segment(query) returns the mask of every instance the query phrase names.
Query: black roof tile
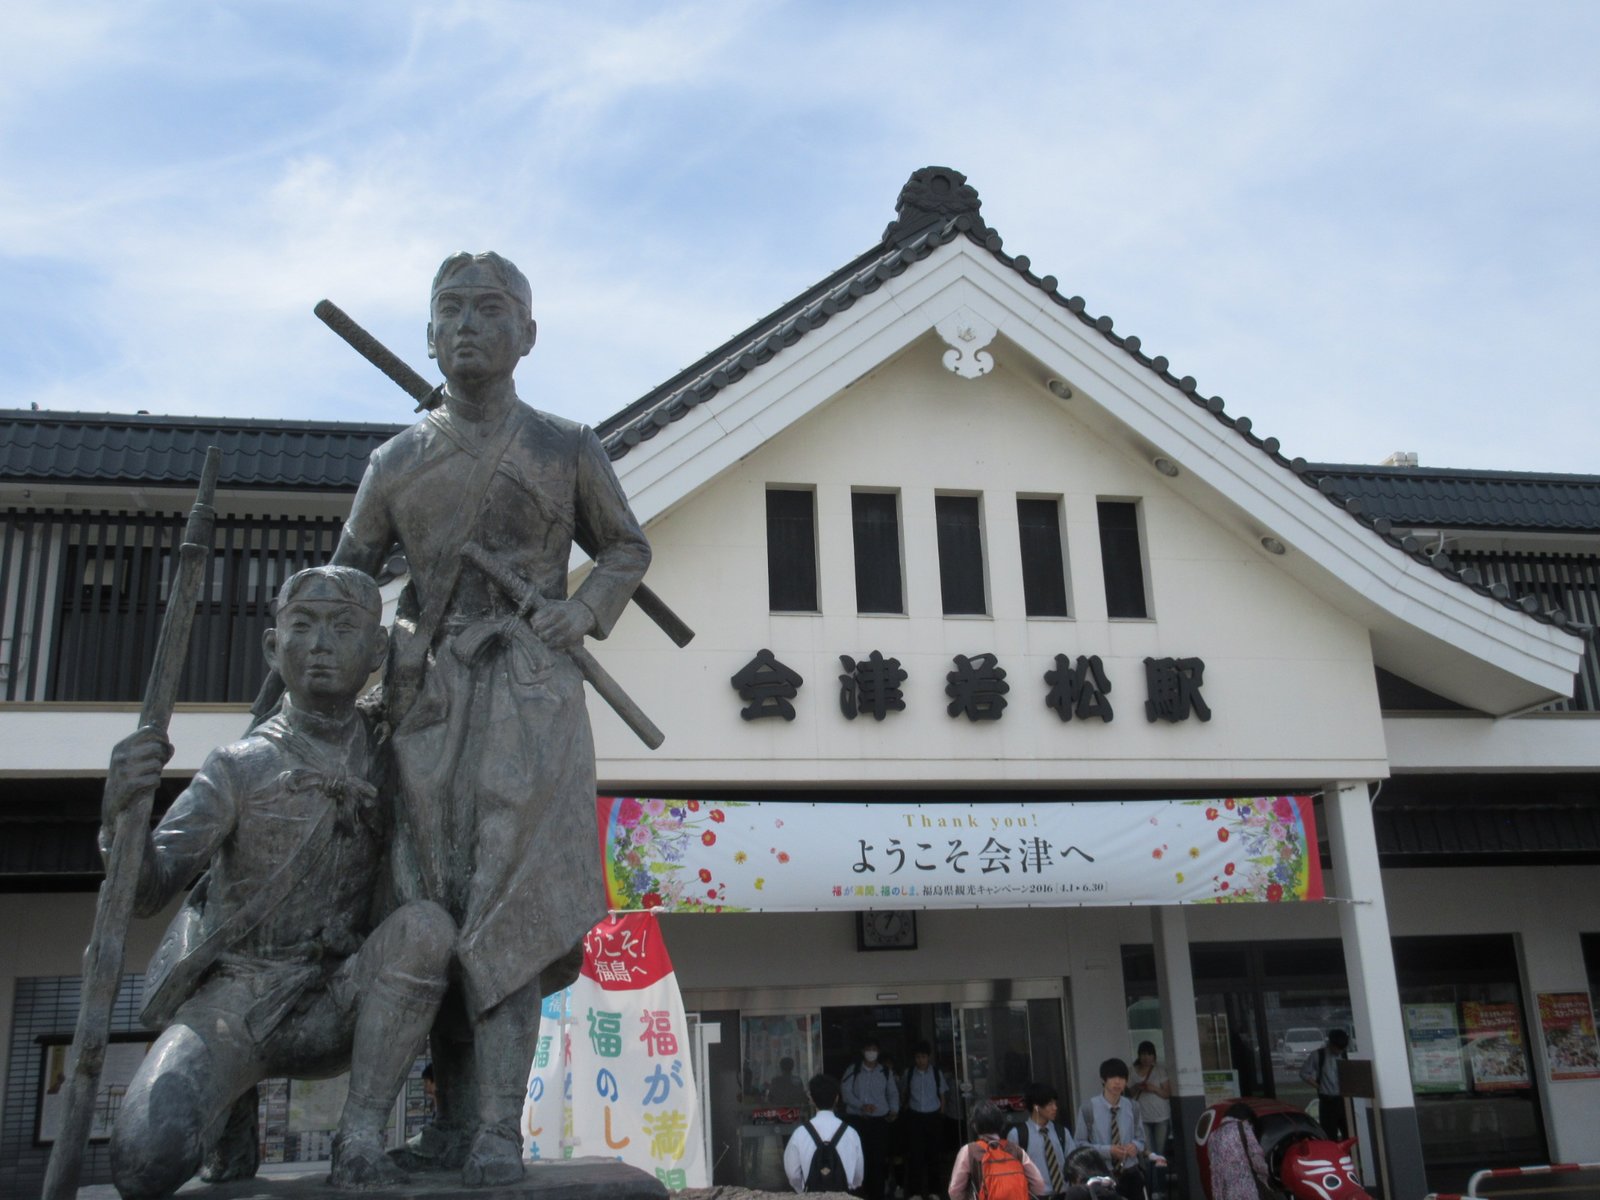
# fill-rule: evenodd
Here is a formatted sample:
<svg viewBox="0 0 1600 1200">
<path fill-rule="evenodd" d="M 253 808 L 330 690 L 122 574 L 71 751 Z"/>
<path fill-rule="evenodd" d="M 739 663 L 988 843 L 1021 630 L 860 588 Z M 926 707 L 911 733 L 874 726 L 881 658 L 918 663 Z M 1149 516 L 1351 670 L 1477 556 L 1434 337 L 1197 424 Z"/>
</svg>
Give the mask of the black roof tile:
<svg viewBox="0 0 1600 1200">
<path fill-rule="evenodd" d="M 1339 495 L 1359 500 L 1369 515 L 1386 517 L 1396 524 L 1474 530 L 1600 533 L 1600 476 L 1407 467 L 1383 467 L 1319 463 L 1306 465 L 1309 477 L 1328 479 Z"/>
<path fill-rule="evenodd" d="M 405 426 L 357 423 L 100 414 L 13 410 L 0 412 L 0 480 L 15 482 L 73 482 L 181 486 L 197 483 L 206 447 L 215 444 L 223 449 L 222 486 L 235 489 L 306 489 L 322 491 L 354 491 L 372 451 Z"/>
</svg>

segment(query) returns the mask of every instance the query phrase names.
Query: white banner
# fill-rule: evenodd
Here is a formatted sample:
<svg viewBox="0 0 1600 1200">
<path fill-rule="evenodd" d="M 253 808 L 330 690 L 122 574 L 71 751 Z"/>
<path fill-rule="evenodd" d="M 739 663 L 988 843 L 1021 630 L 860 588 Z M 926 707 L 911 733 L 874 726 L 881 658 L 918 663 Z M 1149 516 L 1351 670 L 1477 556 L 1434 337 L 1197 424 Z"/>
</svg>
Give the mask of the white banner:
<svg viewBox="0 0 1600 1200">
<path fill-rule="evenodd" d="M 582 973 L 561 1000 L 552 996 L 543 1011 L 524 1119 L 530 1157 L 612 1157 L 651 1172 L 672 1191 L 709 1186 L 689 1035 L 679 989 L 655 916 L 645 912 L 614 915 L 596 926 L 586 938 Z"/>
<path fill-rule="evenodd" d="M 1196 800 L 952 803 L 881 800 L 870 803 L 759 802 L 603 797 L 598 801 L 609 902 L 614 911 L 726 912 L 1089 905 L 1163 905 L 1216 902 L 1282 902 L 1323 898 L 1312 802 L 1310 796 L 1258 796 Z"/>
<path fill-rule="evenodd" d="M 526 1157 L 534 1160 L 572 1158 L 570 1011 L 571 986 L 543 999 L 541 1021 L 529 1082 L 523 1122 Z"/>
</svg>

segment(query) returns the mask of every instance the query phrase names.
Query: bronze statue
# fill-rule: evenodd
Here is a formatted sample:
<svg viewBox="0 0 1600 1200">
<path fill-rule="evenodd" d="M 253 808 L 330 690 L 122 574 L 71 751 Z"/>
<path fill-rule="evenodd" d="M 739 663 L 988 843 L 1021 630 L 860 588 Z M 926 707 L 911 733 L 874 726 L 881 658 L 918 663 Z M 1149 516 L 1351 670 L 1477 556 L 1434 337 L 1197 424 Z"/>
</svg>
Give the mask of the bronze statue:
<svg viewBox="0 0 1600 1200">
<path fill-rule="evenodd" d="M 338 1187 L 364 1187 L 392 1182 L 403 1174 L 385 1153 L 383 1134 L 394 1099 L 439 1008 L 456 931 L 443 907 L 421 897 L 403 902 L 373 927 L 391 821 L 373 777 L 376 752 L 371 719 L 354 705 L 358 694 L 386 655 L 380 596 L 371 577 L 346 567 L 321 567 L 289 577 L 279 593 L 276 627 L 265 632 L 265 655 L 287 687 L 283 710 L 239 741 L 214 751 L 150 836 L 138 882 L 137 909 L 144 916 L 158 911 L 202 870 L 207 872 L 173 922 L 147 974 L 145 1024 L 166 1027 L 123 1098 L 110 1145 L 114 1183 L 125 1198 L 166 1196 L 192 1176 L 237 1099 L 268 1076 L 320 1077 L 350 1070 L 350 1089 L 334 1144 L 331 1181 Z M 172 749 L 158 730 L 146 726 L 117 745 L 103 802 L 108 830 L 132 796 L 153 788 Z"/>
<path fill-rule="evenodd" d="M 568 650 L 609 632 L 649 564 L 650 550 L 596 435 L 587 427 L 532 409 L 516 397 L 512 372 L 536 342 L 529 283 L 517 268 L 497 253 L 448 257 L 433 281 L 428 342 L 446 380 L 441 404 L 373 454 L 333 561 L 372 572 L 398 542 L 412 570 L 396 620 L 384 690 L 395 765 L 394 889 L 400 901 L 442 905 L 459 929 L 449 991 L 431 1037 L 440 1117 L 404 1156 L 410 1165 L 459 1166 L 468 1185 L 504 1184 L 522 1177 L 520 1118 L 538 1027 L 540 997 L 575 978 L 583 936 L 605 912 L 602 880 L 591 855 L 596 844 L 594 755 L 580 672 Z M 566 570 L 575 538 L 593 552 L 593 567 L 569 599 Z M 545 598 L 534 606 L 508 591 L 506 579 L 516 579 Z"/>
</svg>

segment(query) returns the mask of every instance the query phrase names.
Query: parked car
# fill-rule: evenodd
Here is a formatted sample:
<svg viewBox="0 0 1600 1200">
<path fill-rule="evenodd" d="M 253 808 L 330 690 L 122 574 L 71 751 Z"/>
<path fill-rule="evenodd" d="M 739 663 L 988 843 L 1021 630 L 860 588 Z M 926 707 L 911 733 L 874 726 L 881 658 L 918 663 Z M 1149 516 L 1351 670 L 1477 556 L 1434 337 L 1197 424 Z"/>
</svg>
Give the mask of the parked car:
<svg viewBox="0 0 1600 1200">
<path fill-rule="evenodd" d="M 1293 1027 L 1279 1037 L 1274 1052 L 1276 1060 L 1280 1066 L 1298 1068 L 1306 1056 L 1323 1046 L 1326 1040 L 1326 1032 L 1318 1027 Z"/>
</svg>

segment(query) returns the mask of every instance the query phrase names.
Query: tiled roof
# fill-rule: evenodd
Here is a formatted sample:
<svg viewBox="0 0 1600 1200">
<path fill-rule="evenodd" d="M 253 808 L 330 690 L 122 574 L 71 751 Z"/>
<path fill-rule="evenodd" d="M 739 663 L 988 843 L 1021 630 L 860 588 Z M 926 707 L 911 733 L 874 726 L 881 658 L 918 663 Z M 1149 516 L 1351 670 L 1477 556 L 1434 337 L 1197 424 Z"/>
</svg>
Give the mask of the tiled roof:
<svg viewBox="0 0 1600 1200">
<path fill-rule="evenodd" d="M 1164 355 L 1147 355 L 1138 336 L 1116 334 L 1110 315 L 1091 315 L 1083 297 L 1062 295 L 1055 276 L 1034 274 L 1028 256 L 1006 254 L 1000 234 L 981 220 L 979 198 L 960 173 L 940 166 L 914 172 L 897 201 L 897 216 L 876 246 L 597 427 L 613 461 L 767 361 L 842 310 L 960 235 L 989 251 L 999 261 L 1234 433 L 1280 468 L 1293 473 L 1395 549 L 1486 596 L 1578 636 L 1593 637 L 1596 630 L 1557 611 L 1545 611 L 1533 597 L 1513 598 L 1505 584 L 1484 584 L 1475 568 L 1457 569 L 1443 553 L 1429 557 L 1404 525 L 1425 523 L 1388 514 L 1403 489 L 1391 488 L 1394 499 L 1383 499 L 1383 486 L 1367 480 L 1382 468 L 1343 467 L 1284 456 L 1277 438 L 1258 436 L 1249 417 L 1227 414 L 1223 397 L 1203 395 L 1194 377 L 1176 375 Z M 1485 486 L 1478 494 L 1477 512 L 1516 516 L 1515 529 L 1545 529 L 1545 524 L 1523 525 L 1522 520 L 1577 519 L 1571 491 L 1558 501 L 1554 488 L 1538 493 L 1513 473 L 1428 471 L 1418 494 L 1465 505 L 1462 478 L 1503 481 L 1499 490 Z M 1577 487 L 1591 489 L 1590 509 L 1600 508 L 1600 478 L 1537 476 L 1542 481 L 1580 481 Z"/>
<path fill-rule="evenodd" d="M 404 426 L 347 423 L 74 413 L 13 410 L 0 412 L 0 480 L 19 482 L 73 481 L 149 485 L 192 485 L 198 481 L 206 447 L 217 444 L 224 452 L 220 479 L 226 488 L 299 489 L 354 492 L 371 452 Z"/>
<path fill-rule="evenodd" d="M 1600 807 L 1590 804 L 1516 803 L 1491 804 L 1460 802 L 1450 805 L 1376 805 L 1372 814 L 1380 856 L 1415 860 L 1437 859 L 1459 856 L 1535 856 L 1541 861 L 1581 856 L 1590 861 L 1600 850 Z"/>
<path fill-rule="evenodd" d="M 1358 500 L 1369 514 L 1397 524 L 1449 529 L 1600 533 L 1600 476 L 1405 467 L 1380 467 L 1319 463 L 1307 465 L 1307 477 L 1332 480 L 1340 496 Z"/>
</svg>

